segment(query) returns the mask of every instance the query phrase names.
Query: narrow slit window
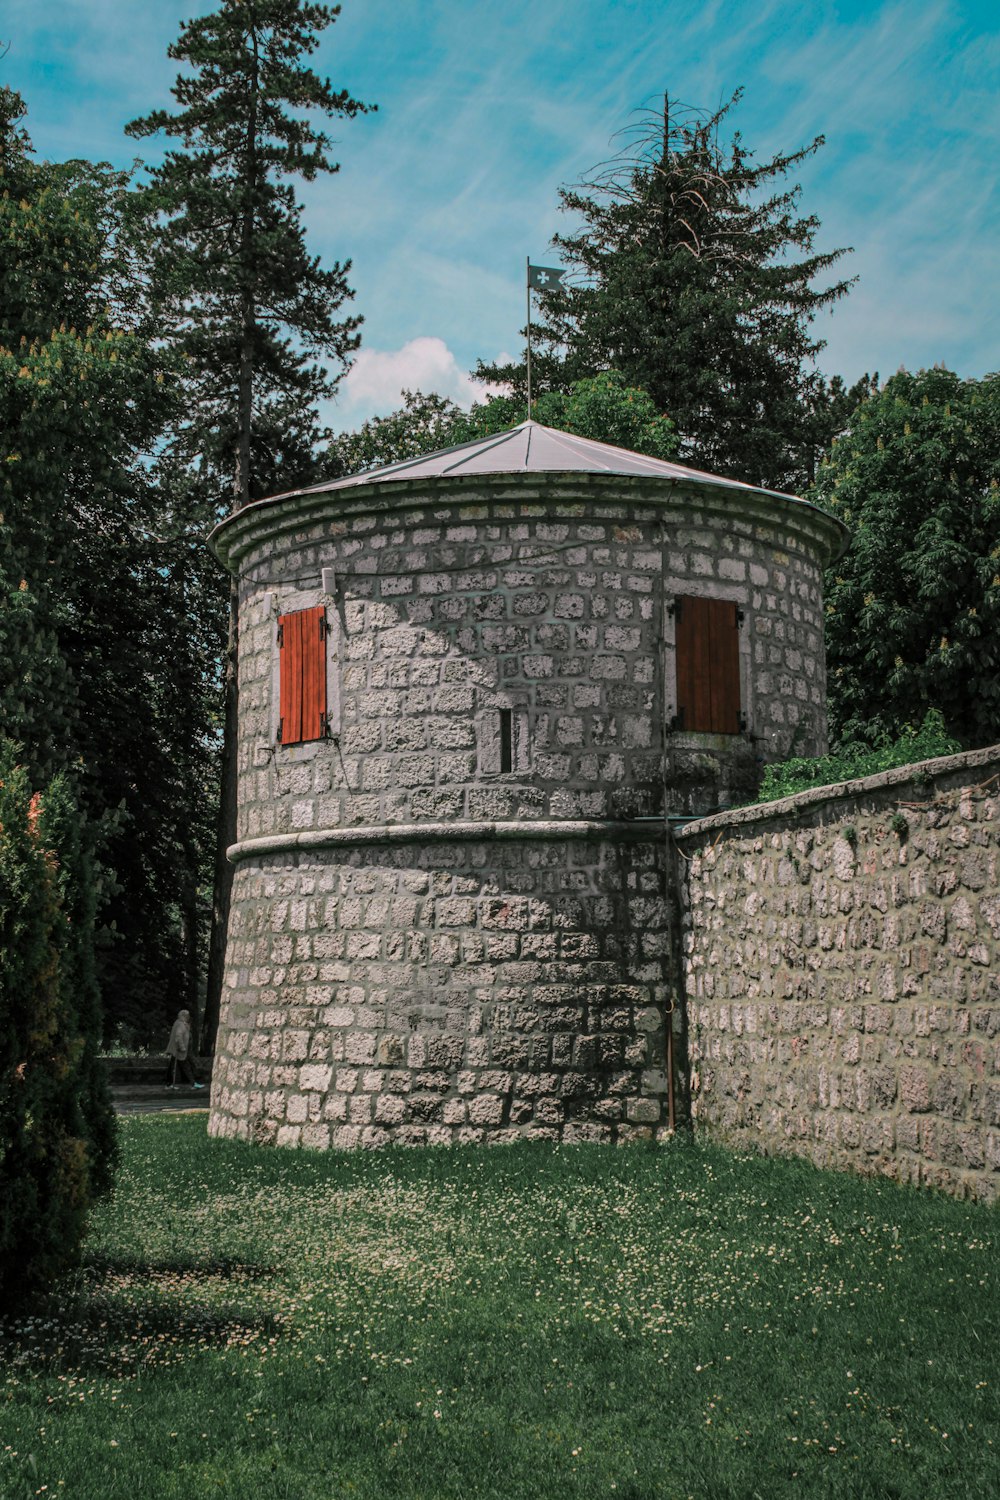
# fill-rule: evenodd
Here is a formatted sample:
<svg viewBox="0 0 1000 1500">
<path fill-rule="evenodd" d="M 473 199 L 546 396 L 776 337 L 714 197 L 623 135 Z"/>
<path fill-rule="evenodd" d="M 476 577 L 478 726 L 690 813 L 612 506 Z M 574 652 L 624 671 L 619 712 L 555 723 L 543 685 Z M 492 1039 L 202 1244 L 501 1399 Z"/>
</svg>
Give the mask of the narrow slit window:
<svg viewBox="0 0 1000 1500">
<path fill-rule="evenodd" d="M 513 768 L 513 714 L 511 708 L 500 708 L 499 713 L 499 735 L 500 769 L 501 773 L 511 772 Z"/>
<path fill-rule="evenodd" d="M 675 601 L 674 612 L 676 631 L 676 726 L 683 731 L 736 735 L 741 730 L 741 707 L 739 636 L 739 610 L 735 603 L 723 600 L 681 596 Z"/>
<path fill-rule="evenodd" d="M 279 720 L 278 739 L 284 746 L 324 738 L 327 732 L 326 612 L 324 605 L 284 614 L 278 618 L 279 674 Z"/>
</svg>

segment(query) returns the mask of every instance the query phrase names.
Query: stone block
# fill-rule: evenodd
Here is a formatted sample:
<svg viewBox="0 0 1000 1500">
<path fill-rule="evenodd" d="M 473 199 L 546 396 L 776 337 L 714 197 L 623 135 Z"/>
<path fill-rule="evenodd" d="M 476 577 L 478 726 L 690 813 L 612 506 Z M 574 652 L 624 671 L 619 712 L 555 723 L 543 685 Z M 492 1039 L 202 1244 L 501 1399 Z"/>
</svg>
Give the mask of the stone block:
<svg viewBox="0 0 1000 1500">
<path fill-rule="evenodd" d="M 374 1117 L 377 1122 L 388 1125 L 399 1125 L 408 1119 L 409 1112 L 407 1099 L 394 1094 L 381 1093 L 375 1101 L 374 1108 Z"/>
<path fill-rule="evenodd" d="M 299 1094 L 293 1094 L 286 1100 L 285 1117 L 288 1122 L 295 1124 L 301 1124 L 308 1119 L 308 1101 L 305 1095 Z"/>
<path fill-rule="evenodd" d="M 329 1092 L 333 1070 L 331 1066 L 318 1064 L 306 1064 L 300 1069 L 299 1078 L 299 1087 L 304 1091 L 315 1091 L 324 1094 Z"/>
<path fill-rule="evenodd" d="M 470 1124 L 483 1126 L 498 1125 L 503 1121 L 504 1101 L 502 1097 L 494 1095 L 478 1095 L 470 1100 L 468 1104 L 468 1119 Z"/>
<path fill-rule="evenodd" d="M 362 1065 L 375 1063 L 377 1039 L 372 1033 L 358 1032 L 351 1032 L 345 1037 L 345 1061 L 352 1064 Z"/>
</svg>

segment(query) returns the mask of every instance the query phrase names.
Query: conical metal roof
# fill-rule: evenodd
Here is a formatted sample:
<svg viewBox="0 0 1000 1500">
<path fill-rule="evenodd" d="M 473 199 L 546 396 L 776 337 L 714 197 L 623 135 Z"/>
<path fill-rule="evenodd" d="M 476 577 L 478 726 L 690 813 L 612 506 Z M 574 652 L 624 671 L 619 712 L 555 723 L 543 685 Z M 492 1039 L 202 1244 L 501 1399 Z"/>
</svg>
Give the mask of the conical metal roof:
<svg viewBox="0 0 1000 1500">
<path fill-rule="evenodd" d="M 812 515 L 824 534 L 830 560 L 844 552 L 851 533 L 839 518 L 794 495 L 774 491 L 550 428 L 529 419 L 513 428 L 424 455 L 257 500 L 228 516 L 213 530 L 208 543 L 228 567 L 231 553 L 244 545 L 238 539 L 250 535 L 268 516 L 295 515 L 289 503 L 308 509 L 324 505 L 324 497 L 358 489 L 363 493 L 381 485 L 406 487 L 410 483 L 445 481 L 465 481 L 479 477 L 527 475 L 567 476 L 572 474 L 643 479 L 670 494 L 677 486 L 699 487 L 717 493 L 719 500 L 762 497 L 769 510 L 776 501 L 791 514 Z"/>
<path fill-rule="evenodd" d="M 600 473 L 659 478 L 761 493 L 774 493 L 737 481 L 544 426 L 530 419 L 515 427 L 458 445 L 328 482 L 314 488 L 329 491 L 396 480 L 520 473 Z"/>
</svg>

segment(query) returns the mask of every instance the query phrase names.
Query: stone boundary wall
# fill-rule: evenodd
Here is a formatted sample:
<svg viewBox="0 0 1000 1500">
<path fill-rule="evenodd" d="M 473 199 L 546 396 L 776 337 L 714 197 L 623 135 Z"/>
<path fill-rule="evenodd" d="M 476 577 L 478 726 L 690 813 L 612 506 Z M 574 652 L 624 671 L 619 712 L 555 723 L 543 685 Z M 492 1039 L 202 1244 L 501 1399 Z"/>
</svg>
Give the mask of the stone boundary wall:
<svg viewBox="0 0 1000 1500">
<path fill-rule="evenodd" d="M 878 1174 L 988 1201 L 998 1198 L 1000 1170 L 1000 745 L 697 820 L 678 834 L 692 1117 L 695 1129 L 738 1148 L 803 1155 L 822 1165 Z"/>
</svg>

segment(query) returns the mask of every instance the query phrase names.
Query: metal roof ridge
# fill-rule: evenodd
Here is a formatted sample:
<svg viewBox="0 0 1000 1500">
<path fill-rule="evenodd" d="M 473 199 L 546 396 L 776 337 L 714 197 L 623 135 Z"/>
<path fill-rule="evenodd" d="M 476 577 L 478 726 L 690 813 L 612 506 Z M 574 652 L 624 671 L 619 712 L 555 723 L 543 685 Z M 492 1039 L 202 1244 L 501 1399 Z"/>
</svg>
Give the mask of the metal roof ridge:
<svg viewBox="0 0 1000 1500">
<path fill-rule="evenodd" d="M 644 466 L 651 474 L 666 475 L 677 479 L 689 476 L 709 479 L 721 484 L 744 485 L 742 481 L 734 480 L 691 468 L 667 459 L 662 459 L 614 444 L 553 428 L 544 428 L 556 441 L 572 449 L 577 446 L 588 451 L 598 450 L 602 453 L 626 455 L 634 464 Z M 609 464 L 602 466 L 601 472 L 621 472 Z M 757 488 L 753 486 L 744 486 L 748 488 Z"/>
<path fill-rule="evenodd" d="M 461 446 L 457 451 L 463 455 L 460 463 L 445 465 L 441 471 L 444 475 L 464 466 L 467 459 L 503 445 L 518 433 L 519 428 L 505 429 L 498 434 L 492 434 L 481 437 Z M 425 460 L 433 459 L 435 455 L 431 453 L 423 456 Z M 449 450 L 440 450 L 438 456 L 442 451 L 446 453 Z"/>
<path fill-rule="evenodd" d="M 650 461 L 647 456 L 635 453 L 631 450 L 620 449 L 615 445 L 601 443 L 596 440 L 589 439 L 554 428 L 542 428 L 554 441 L 554 446 L 567 448 L 571 453 L 588 450 L 592 446 L 628 454 L 630 458 Z M 601 463 L 599 472 L 617 472 L 610 463 Z"/>
<path fill-rule="evenodd" d="M 629 459 L 649 467 L 648 471 L 654 474 L 667 475 L 679 480 L 690 478 L 722 486 L 779 496 L 783 498 L 801 500 L 801 496 L 785 491 L 772 490 L 767 487 L 700 469 L 671 460 L 661 459 L 613 444 L 548 427 L 532 420 L 531 425 L 540 429 L 572 450 L 574 443 L 588 450 L 598 449 L 605 452 L 626 454 Z M 609 467 L 600 472 L 621 472 Z"/>
</svg>

